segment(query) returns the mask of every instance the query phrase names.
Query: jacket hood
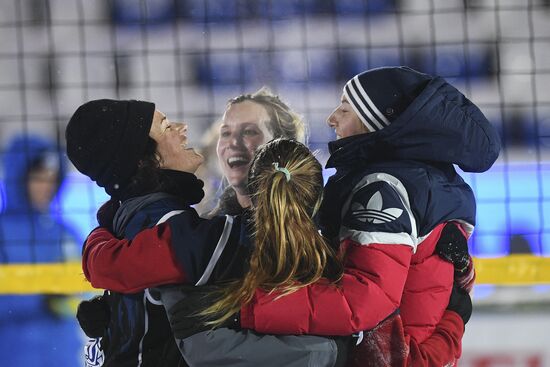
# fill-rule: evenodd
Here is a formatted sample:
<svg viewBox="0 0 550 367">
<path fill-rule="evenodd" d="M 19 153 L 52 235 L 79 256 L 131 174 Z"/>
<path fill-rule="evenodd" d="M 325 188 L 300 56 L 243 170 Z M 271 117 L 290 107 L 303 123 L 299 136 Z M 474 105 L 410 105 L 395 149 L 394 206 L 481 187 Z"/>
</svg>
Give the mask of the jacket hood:
<svg viewBox="0 0 550 367">
<path fill-rule="evenodd" d="M 27 193 L 26 177 L 30 167 L 42 154 L 50 154 L 55 160 L 54 164 L 58 165 L 59 169 L 59 183 L 65 178 L 66 164 L 60 152 L 53 143 L 36 136 L 18 136 L 12 140 L 4 154 L 3 160 L 4 168 L 4 177 L 5 191 L 6 195 L 4 209 L 6 211 L 27 211 L 32 210 Z"/>
<path fill-rule="evenodd" d="M 404 111 L 390 125 L 379 131 L 348 137 L 329 143 L 330 156 L 326 168 L 352 165 L 363 161 L 410 160 L 432 161 L 456 164 L 465 172 L 483 172 L 489 169 L 498 157 L 501 143 L 499 135 L 480 110 L 459 91 L 440 77 L 434 77 Z"/>
</svg>

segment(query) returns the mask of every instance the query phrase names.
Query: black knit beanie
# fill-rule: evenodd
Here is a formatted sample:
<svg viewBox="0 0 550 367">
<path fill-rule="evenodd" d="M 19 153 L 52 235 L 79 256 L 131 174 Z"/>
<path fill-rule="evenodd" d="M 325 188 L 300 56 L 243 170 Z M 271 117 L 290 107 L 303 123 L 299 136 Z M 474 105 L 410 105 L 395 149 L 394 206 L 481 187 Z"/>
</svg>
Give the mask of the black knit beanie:
<svg viewBox="0 0 550 367">
<path fill-rule="evenodd" d="M 372 132 L 380 130 L 387 126 L 401 114 L 420 93 L 433 77 L 429 75 L 421 73 L 410 68 L 401 66 L 402 67 L 384 67 L 372 69 L 357 75 L 348 81 L 344 88 L 344 95 L 365 126 Z"/>
<path fill-rule="evenodd" d="M 150 102 L 133 100 L 118 100 L 102 99 L 90 101 L 80 106 L 72 116 L 66 128 L 65 134 L 67 147 L 67 155 L 76 168 L 82 173 L 88 176 L 100 186 L 105 188 L 107 193 L 116 198 L 134 174 L 143 155 L 146 147 L 156 105 Z"/>
</svg>

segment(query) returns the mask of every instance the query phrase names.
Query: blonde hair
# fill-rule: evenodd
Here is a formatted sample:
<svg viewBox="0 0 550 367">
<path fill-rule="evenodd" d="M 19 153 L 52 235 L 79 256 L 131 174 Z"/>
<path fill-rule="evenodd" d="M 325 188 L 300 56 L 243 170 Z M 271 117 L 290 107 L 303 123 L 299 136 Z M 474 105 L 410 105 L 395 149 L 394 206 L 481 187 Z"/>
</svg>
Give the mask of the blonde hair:
<svg viewBox="0 0 550 367">
<path fill-rule="evenodd" d="M 249 172 L 249 185 L 254 208 L 253 217 L 255 244 L 251 257 L 249 270 L 241 280 L 231 282 L 221 291 L 218 301 L 200 313 L 215 320 L 208 323 L 217 327 L 239 310 L 242 304 L 251 301 L 256 289 L 261 288 L 269 292 L 278 291 L 283 296 L 317 281 L 323 276 L 335 281 L 339 280 L 343 272 L 343 267 L 335 252 L 319 232 L 313 220 L 322 198 L 323 182 L 321 165 L 305 145 L 293 140 L 283 139 L 276 139 L 262 146 L 258 150 Z"/>
<path fill-rule="evenodd" d="M 295 112 L 266 86 L 264 86 L 254 93 L 250 94 L 244 94 L 228 100 L 227 108 L 235 104 L 246 101 L 254 102 L 264 107 L 269 117 L 269 121 L 266 122 L 266 126 L 272 134 L 274 138 L 282 138 L 293 139 L 305 144 L 305 124 L 301 116 Z"/>
</svg>

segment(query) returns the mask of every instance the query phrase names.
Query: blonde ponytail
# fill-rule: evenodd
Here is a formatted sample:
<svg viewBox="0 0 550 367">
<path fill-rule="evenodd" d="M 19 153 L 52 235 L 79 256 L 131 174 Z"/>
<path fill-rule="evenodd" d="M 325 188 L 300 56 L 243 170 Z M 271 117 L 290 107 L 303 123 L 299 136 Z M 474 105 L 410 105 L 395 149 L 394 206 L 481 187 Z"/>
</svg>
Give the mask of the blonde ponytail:
<svg viewBox="0 0 550 367">
<path fill-rule="evenodd" d="M 331 280 L 336 281 L 342 276 L 343 268 L 334 251 L 320 234 L 312 218 L 322 196 L 323 182 L 321 166 L 306 146 L 293 140 L 277 139 L 266 144 L 259 149 L 252 164 L 249 175 L 249 183 L 254 208 L 253 219 L 255 231 L 255 247 L 251 256 L 249 270 L 243 279 L 229 283 L 222 292 L 218 301 L 200 314 L 207 316 L 214 316 L 215 320 L 211 324 L 215 326 L 225 321 L 240 309 L 241 305 L 252 300 L 256 288 L 261 288 L 267 291 L 276 291 L 285 295 L 317 281 L 325 274 L 336 274 Z M 325 272 L 327 266 L 333 267 L 329 272 Z"/>
</svg>

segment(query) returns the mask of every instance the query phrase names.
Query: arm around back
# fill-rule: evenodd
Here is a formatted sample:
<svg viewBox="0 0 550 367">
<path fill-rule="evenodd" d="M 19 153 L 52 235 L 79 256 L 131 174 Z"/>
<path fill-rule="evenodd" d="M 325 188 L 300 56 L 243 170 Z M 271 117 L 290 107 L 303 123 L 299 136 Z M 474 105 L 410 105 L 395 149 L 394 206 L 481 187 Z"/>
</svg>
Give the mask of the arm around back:
<svg viewBox="0 0 550 367">
<path fill-rule="evenodd" d="M 171 229 L 166 223 L 140 232 L 133 240 L 119 239 L 106 229 L 100 227 L 91 232 L 85 242 L 82 259 L 82 265 L 85 276 L 95 288 L 109 289 L 121 293 L 133 293 L 155 285 L 186 282 L 186 277 L 182 268 L 177 264 L 171 248 Z"/>
<path fill-rule="evenodd" d="M 281 297 L 276 293 L 269 294 L 261 290 L 257 290 L 253 300 L 241 308 L 241 326 L 264 333 L 283 334 L 348 335 L 356 332 L 373 328 L 397 309 L 399 305 L 412 253 L 411 247 L 404 245 L 381 245 L 373 244 L 366 246 L 349 243 L 347 247 L 348 259 L 344 276 L 337 284 L 332 284 L 325 280 L 300 289 L 295 292 Z"/>
<path fill-rule="evenodd" d="M 241 225 L 241 220 L 230 216 L 216 217 L 208 220 L 201 218 L 192 210 L 187 210 L 170 218 L 166 222 L 140 232 L 131 239 L 119 239 L 104 228 L 95 229 L 87 239 L 84 246 L 82 262 L 84 274 L 94 287 L 108 289 L 122 293 L 133 293 L 150 287 L 174 283 L 203 284 L 208 281 L 219 258 L 228 251 L 223 251 L 228 247 L 235 248 L 245 241 L 244 237 L 247 233 Z"/>
</svg>

